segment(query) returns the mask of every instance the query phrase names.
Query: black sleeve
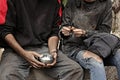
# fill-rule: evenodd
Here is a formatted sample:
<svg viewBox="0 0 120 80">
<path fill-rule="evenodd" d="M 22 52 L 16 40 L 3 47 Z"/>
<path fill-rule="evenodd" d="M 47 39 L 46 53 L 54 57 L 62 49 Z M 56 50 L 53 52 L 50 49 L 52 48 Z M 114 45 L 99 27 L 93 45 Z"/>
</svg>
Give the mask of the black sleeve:
<svg viewBox="0 0 120 80">
<path fill-rule="evenodd" d="M 3 39 L 4 39 L 7 34 L 12 33 L 13 33 L 13 30 L 16 25 L 15 22 L 16 24 L 16 13 L 13 1 L 11 0 L 7 0 L 8 11 L 7 12 L 5 22 L 4 24 L 0 24 L 0 38 Z"/>
<path fill-rule="evenodd" d="M 59 11 L 61 7 L 61 4 L 59 3 L 56 4 L 55 15 L 52 16 L 54 16 L 53 27 L 52 25 L 53 28 L 52 29 L 51 36 L 58 36 L 59 29 L 59 25 L 61 24 L 59 24 L 61 20 L 61 18 L 59 14 Z"/>
</svg>

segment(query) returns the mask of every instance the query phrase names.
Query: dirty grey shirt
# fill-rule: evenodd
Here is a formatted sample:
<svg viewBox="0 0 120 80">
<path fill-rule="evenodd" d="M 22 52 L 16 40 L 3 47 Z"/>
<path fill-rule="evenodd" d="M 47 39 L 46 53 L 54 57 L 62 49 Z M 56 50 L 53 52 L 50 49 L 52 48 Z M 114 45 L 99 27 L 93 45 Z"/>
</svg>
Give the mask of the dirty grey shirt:
<svg viewBox="0 0 120 80">
<path fill-rule="evenodd" d="M 68 0 L 68 3 L 65 8 L 63 12 L 63 19 L 62 26 L 71 25 L 75 27 L 80 28 L 86 30 L 97 30 L 103 32 L 109 32 L 111 31 L 112 17 L 112 7 L 111 0 L 102 1 L 96 0 L 95 2 L 91 3 L 87 3 L 82 0 L 78 0 L 81 2 L 77 2 L 77 0 Z M 77 5 L 78 4 L 80 5 Z"/>
<path fill-rule="evenodd" d="M 106 0 L 100 1 L 102 0 L 96 0 L 95 2 L 89 3 L 85 2 L 82 0 L 68 0 L 68 2 L 63 12 L 62 23 L 62 27 L 65 26 L 73 26 L 77 28 L 83 29 L 88 31 L 88 33 L 87 37 L 77 37 L 79 38 L 73 37 L 65 38 L 65 36 L 61 36 L 63 37 L 63 45 L 67 46 L 67 48 L 66 50 L 70 51 L 74 49 L 75 48 L 80 47 L 78 48 L 82 47 L 81 50 L 84 46 L 85 49 L 86 46 L 84 45 L 84 41 L 82 41 L 93 34 L 100 32 L 103 32 L 110 33 L 112 24 L 112 5 L 111 0 Z M 69 46 L 70 49 L 68 49 Z"/>
</svg>

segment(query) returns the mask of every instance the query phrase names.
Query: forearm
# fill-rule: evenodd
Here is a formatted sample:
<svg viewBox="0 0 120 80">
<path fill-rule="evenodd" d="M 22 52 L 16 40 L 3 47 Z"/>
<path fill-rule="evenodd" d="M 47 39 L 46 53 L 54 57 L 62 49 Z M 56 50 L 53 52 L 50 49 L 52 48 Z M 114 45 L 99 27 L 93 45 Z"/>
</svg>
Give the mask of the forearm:
<svg viewBox="0 0 120 80">
<path fill-rule="evenodd" d="M 53 36 L 49 38 L 48 41 L 49 52 L 51 53 L 55 51 L 57 51 L 58 43 L 59 40 L 57 36 Z"/>
<path fill-rule="evenodd" d="M 37 60 L 36 59 L 35 57 L 39 57 L 41 56 L 37 53 L 33 51 L 28 51 L 24 50 L 16 40 L 12 34 L 9 34 L 5 36 L 5 39 L 8 44 L 19 54 L 29 62 L 34 68 L 38 68 L 46 66 L 44 64 Z"/>
<path fill-rule="evenodd" d="M 12 48 L 18 53 L 21 55 L 24 55 L 24 50 L 16 40 L 12 34 L 8 34 L 5 36 L 5 40 L 11 48 Z"/>
</svg>

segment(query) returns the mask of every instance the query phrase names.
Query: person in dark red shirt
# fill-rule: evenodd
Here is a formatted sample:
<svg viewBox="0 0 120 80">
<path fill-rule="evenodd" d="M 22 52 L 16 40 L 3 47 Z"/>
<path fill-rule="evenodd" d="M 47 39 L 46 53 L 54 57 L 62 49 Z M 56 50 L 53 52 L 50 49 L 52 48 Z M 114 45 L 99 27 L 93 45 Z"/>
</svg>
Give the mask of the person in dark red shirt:
<svg viewBox="0 0 120 80">
<path fill-rule="evenodd" d="M 57 24 L 59 21 L 58 11 L 60 6 L 57 0 L 7 0 L 7 4 L 3 4 L 8 6 L 8 10 L 7 8 L 5 12 L 6 16 L 0 15 L 3 16 L 4 20 L 1 20 L 0 27 L 0 36 L 1 44 L 0 44 L 5 50 L 3 53 L 2 58 L 0 64 L 0 80 L 26 80 L 26 77 L 28 77 L 30 70 L 31 66 L 37 69 L 42 68 L 46 73 L 48 75 L 59 80 L 77 80 L 81 79 L 82 80 L 82 74 L 83 72 L 81 67 L 75 62 L 64 55 L 61 51 L 57 50 L 58 43 L 59 39 L 58 38 L 58 34 L 59 28 Z M 52 55 L 54 59 L 53 63 L 47 64 L 45 64 L 37 60 L 36 58 L 41 57 L 44 53 L 48 53 Z"/>
</svg>

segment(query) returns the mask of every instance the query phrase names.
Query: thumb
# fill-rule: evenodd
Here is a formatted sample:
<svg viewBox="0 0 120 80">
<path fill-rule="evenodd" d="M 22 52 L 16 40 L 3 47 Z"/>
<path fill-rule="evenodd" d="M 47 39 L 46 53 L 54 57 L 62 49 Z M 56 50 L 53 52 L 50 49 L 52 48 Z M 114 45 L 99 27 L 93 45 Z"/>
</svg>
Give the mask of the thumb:
<svg viewBox="0 0 120 80">
<path fill-rule="evenodd" d="M 57 55 L 57 53 L 54 53 L 53 58 L 56 59 Z"/>
<path fill-rule="evenodd" d="M 75 28 L 76 27 L 72 27 L 71 30 L 74 30 Z"/>
<path fill-rule="evenodd" d="M 34 52 L 34 56 L 37 57 L 42 57 L 43 55 L 36 52 Z"/>
</svg>

